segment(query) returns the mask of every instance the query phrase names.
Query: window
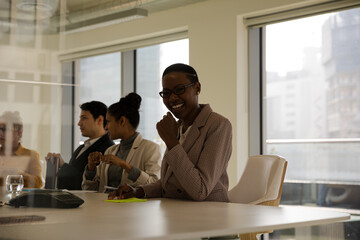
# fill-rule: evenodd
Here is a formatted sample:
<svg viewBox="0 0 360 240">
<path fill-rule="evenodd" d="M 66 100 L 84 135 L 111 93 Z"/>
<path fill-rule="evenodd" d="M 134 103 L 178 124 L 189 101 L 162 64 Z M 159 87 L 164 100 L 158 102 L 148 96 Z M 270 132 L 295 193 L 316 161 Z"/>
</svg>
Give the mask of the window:
<svg viewBox="0 0 360 240">
<path fill-rule="evenodd" d="M 80 86 L 76 90 L 74 112 L 74 124 L 78 123 L 81 110 L 78 106 L 86 102 L 95 101 L 100 101 L 108 106 L 120 100 L 121 94 L 121 55 L 120 51 L 115 53 L 105 54 L 81 59 L 75 62 L 79 65 L 79 73 L 77 78 L 75 78 L 76 86 Z M 74 130 L 75 144 L 74 149 L 78 146 L 79 138 L 81 143 L 88 138 L 81 137 L 79 131 Z"/>
<path fill-rule="evenodd" d="M 75 81 L 76 85 L 75 92 L 74 117 L 74 144 L 73 148 L 77 147 L 79 143 L 87 139 L 80 136 L 80 132 L 76 128 L 76 124 L 81 110 L 77 107 L 82 103 L 94 100 L 102 101 L 108 106 L 116 102 L 128 93 L 134 91 L 138 93 L 142 98 L 140 110 L 140 122 L 138 130 L 145 138 L 156 142 L 165 148 L 165 147 L 157 133 L 156 124 L 167 111 L 158 92 L 162 90 L 161 83 L 161 75 L 163 71 L 168 65 L 179 62 L 188 63 L 188 39 L 184 39 L 140 48 L 122 53 L 118 52 L 79 59 L 74 62 L 75 75 Z M 63 145 L 69 144 L 64 142 Z"/>
<path fill-rule="evenodd" d="M 284 156 L 288 161 L 288 166 L 280 204 L 305 205 L 337 208 L 357 214 L 360 207 L 360 174 L 360 49 L 359 45 L 360 39 L 360 8 L 335 12 L 279 23 L 267 25 L 261 29 L 251 29 L 249 36 L 261 39 L 259 46 L 265 46 L 261 56 L 265 59 L 263 69 L 258 58 L 258 69 L 263 70 L 262 86 L 257 88 L 263 100 L 260 105 L 262 119 L 259 152 L 265 154 L 276 154 Z M 355 239 L 359 238 L 358 232 L 351 230 L 358 228 L 359 222 L 340 225 Z M 272 238 L 280 238 L 276 230 Z M 251 78 L 250 83 L 250 90 L 254 86 Z"/>
<path fill-rule="evenodd" d="M 189 58 L 188 43 L 188 39 L 181 40 L 175 41 L 137 49 L 137 61 L 136 89 L 138 94 L 142 96 L 141 119 L 138 130 L 142 133 L 144 137 L 160 144 L 165 151 L 165 147 L 160 137 L 158 136 L 156 128 L 156 123 L 166 114 L 167 110 L 163 103 L 161 98 L 158 93 L 162 90 L 162 85 L 161 81 L 162 73 L 165 69 L 165 68 L 174 63 L 183 63 L 188 64 Z"/>
<path fill-rule="evenodd" d="M 80 74 L 78 84 L 80 89 L 79 100 L 79 104 L 95 100 L 100 101 L 104 103 L 108 106 L 113 103 L 119 100 L 121 95 L 121 53 L 119 52 L 114 53 L 85 58 L 79 60 L 80 68 Z"/>
<path fill-rule="evenodd" d="M 341 12 L 332 13 L 266 26 L 266 79 L 264 84 L 266 89 L 266 117 L 266 129 L 265 136 L 266 142 L 264 153 L 272 152 L 285 156 L 289 161 L 289 168 L 287 172 L 287 179 L 295 181 L 333 181 L 346 184 L 360 182 L 359 150 L 360 144 L 360 70 L 360 49 L 358 45 L 360 38 L 354 38 L 353 33 L 360 30 L 360 21 L 355 21 L 360 9 L 354 9 Z M 290 108 L 297 117 L 293 118 L 285 113 Z M 337 38 L 338 33 L 342 33 L 342 39 Z M 337 79 L 337 84 L 329 84 Z M 275 98 L 280 100 L 277 102 L 270 100 Z M 280 122 L 289 124 L 276 124 Z M 291 95 L 287 94 L 291 91 Z"/>
</svg>

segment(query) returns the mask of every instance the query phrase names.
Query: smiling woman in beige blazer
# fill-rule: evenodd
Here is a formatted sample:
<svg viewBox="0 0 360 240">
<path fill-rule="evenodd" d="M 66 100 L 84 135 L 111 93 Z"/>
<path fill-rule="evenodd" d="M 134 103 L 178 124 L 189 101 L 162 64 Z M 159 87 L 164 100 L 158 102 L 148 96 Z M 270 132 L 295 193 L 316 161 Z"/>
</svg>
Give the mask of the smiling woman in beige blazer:
<svg viewBox="0 0 360 240">
<path fill-rule="evenodd" d="M 163 158 L 161 170 L 161 179 L 151 184 L 142 185 L 134 190 L 125 186 L 109 194 L 109 199 L 117 198 L 142 197 L 152 198 L 153 197 L 162 197 L 193 200 L 198 201 L 219 201 L 228 202 L 228 176 L 226 171 L 231 154 L 232 148 L 232 126 L 228 119 L 212 111 L 209 105 L 202 105 L 198 103 L 198 96 L 201 90 L 201 86 L 196 71 L 190 66 L 183 64 L 174 64 L 165 69 L 162 79 L 163 90 L 159 93 L 162 98 L 165 105 L 170 110 L 157 125 L 157 129 L 160 136 L 166 144 L 167 148 Z M 180 120 L 175 120 L 173 115 Z"/>
<path fill-rule="evenodd" d="M 159 179 L 161 154 L 159 145 L 151 141 L 144 139 L 139 132 L 136 132 L 140 118 L 138 110 L 141 102 L 141 97 L 135 93 L 131 93 L 125 97 L 121 98 L 119 102 L 112 104 L 109 108 L 106 115 L 107 124 L 106 126 L 109 136 L 112 140 L 121 139 L 121 143 L 108 148 L 103 155 L 99 152 L 94 152 L 89 155 L 88 159 L 88 163 L 83 174 L 82 189 L 87 190 L 96 190 L 100 192 L 105 192 L 107 187 L 118 188 L 116 187 L 125 185 L 138 186 L 154 182 Z"/>
</svg>

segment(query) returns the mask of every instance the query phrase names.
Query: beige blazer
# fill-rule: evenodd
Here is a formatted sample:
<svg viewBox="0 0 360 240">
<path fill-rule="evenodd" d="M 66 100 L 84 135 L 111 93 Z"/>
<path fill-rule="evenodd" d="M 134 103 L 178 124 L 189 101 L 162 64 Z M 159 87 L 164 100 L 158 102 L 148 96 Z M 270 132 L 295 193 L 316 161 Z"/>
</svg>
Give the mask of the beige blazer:
<svg viewBox="0 0 360 240">
<path fill-rule="evenodd" d="M 122 177 L 120 185 L 124 185 L 128 184 L 133 186 L 137 186 L 154 182 L 159 179 L 160 171 L 161 154 L 159 145 L 151 141 L 142 138 L 140 133 L 135 139 L 131 149 L 125 161 L 134 167 L 141 169 L 141 173 L 136 182 L 134 182 L 128 178 L 128 174 L 124 169 L 122 173 Z M 105 163 L 100 163 L 97 167 L 96 176 L 91 180 L 87 180 L 85 176 L 85 172 L 83 173 L 82 190 L 97 190 L 100 192 L 105 192 L 104 186 L 108 185 L 108 170 L 110 165 Z M 114 155 L 119 151 L 120 144 L 109 147 L 104 154 L 110 154 Z"/>
<path fill-rule="evenodd" d="M 219 201 L 228 202 L 228 188 L 229 182 L 227 172 L 228 162 L 230 158 L 232 150 L 232 126 L 228 119 L 212 111 L 209 105 L 201 105 L 202 110 L 195 120 L 183 144 L 179 144 L 168 151 L 164 155 L 161 168 L 161 179 L 152 184 L 142 186 L 146 194 L 146 197 L 163 197 L 201 201 Z"/>
</svg>

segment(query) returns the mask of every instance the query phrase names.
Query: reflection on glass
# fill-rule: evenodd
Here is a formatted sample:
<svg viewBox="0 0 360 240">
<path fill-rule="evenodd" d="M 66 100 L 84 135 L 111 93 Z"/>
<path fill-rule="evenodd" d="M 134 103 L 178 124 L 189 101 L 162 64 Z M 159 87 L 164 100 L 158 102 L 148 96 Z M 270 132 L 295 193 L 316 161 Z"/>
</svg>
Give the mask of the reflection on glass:
<svg viewBox="0 0 360 240">
<path fill-rule="evenodd" d="M 36 151 L 25 148 L 21 143 L 21 141 L 23 134 L 23 123 L 19 112 L 5 111 L 0 117 L 0 175 L 3 179 L 7 175 L 21 175 L 22 180 L 25 187 L 39 188 L 43 186 L 41 171 L 42 171 L 40 163 L 39 155 Z M 7 188 L 10 182 L 14 178 L 7 178 Z"/>
<path fill-rule="evenodd" d="M 56 56 L 58 55 L 60 46 L 59 35 L 57 28 L 59 24 L 59 0 L 45 1 L 32 1 L 20 0 L 14 1 L 0 0 L 0 53 L 1 57 L 0 62 L 0 115 L 4 111 L 20 111 L 23 122 L 23 134 L 20 142 L 27 148 L 32 149 L 39 153 L 41 160 L 48 151 L 59 151 L 61 147 L 61 133 L 63 129 L 62 112 L 62 103 L 63 93 L 70 89 L 71 85 L 61 85 L 61 64 Z M 43 165 L 44 161 L 39 161 L 42 165 L 42 177 L 44 180 L 45 169 Z M 72 107 L 63 103 L 64 109 Z"/>
<path fill-rule="evenodd" d="M 180 40 L 142 48 L 137 49 L 137 76 L 136 80 L 137 92 L 143 99 L 140 114 L 141 120 L 138 129 L 144 137 L 164 146 L 160 137 L 157 135 L 156 124 L 167 111 L 158 93 L 162 90 L 161 76 L 164 69 L 168 66 L 174 63 L 183 63 L 188 64 L 189 54 L 189 46 L 188 39 Z"/>
</svg>

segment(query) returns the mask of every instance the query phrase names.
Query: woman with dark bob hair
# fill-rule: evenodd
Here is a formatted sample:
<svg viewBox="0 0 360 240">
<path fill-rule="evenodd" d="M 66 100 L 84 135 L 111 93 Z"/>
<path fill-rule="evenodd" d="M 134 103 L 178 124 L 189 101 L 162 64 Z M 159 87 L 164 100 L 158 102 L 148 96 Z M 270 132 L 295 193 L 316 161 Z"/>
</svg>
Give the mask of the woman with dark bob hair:
<svg viewBox="0 0 360 240">
<path fill-rule="evenodd" d="M 121 139 L 120 143 L 108 148 L 103 155 L 99 152 L 91 153 L 88 158 L 88 164 L 85 169 L 83 176 L 82 189 L 87 190 L 97 190 L 100 192 L 105 192 L 107 188 L 115 188 L 126 185 L 137 186 L 156 182 L 159 178 L 159 173 L 160 167 L 159 163 L 161 159 L 160 147 L 156 143 L 142 138 L 141 134 L 136 131 L 140 119 L 139 110 L 142 98 L 136 93 L 130 93 L 125 97 L 121 98 L 119 102 L 112 104 L 108 109 L 106 116 L 107 123 L 106 128 L 111 140 Z"/>
<path fill-rule="evenodd" d="M 166 68 L 162 76 L 162 83 L 163 89 L 159 94 L 163 98 L 163 102 L 169 111 L 156 125 L 159 135 L 165 143 L 167 148 L 162 161 L 161 174 L 160 180 L 150 184 L 143 185 L 135 189 L 124 186 L 109 194 L 109 199 L 117 198 L 142 197 L 161 197 L 183 199 L 199 201 L 216 201 L 229 202 L 228 187 L 229 183 L 228 179 L 227 170 L 228 162 L 230 158 L 232 149 L 232 127 L 229 120 L 217 113 L 213 112 L 208 104 L 198 104 L 198 97 L 201 90 L 201 86 L 196 72 L 191 66 L 183 64 L 175 64 Z M 177 122 L 173 115 L 179 120 Z"/>
</svg>

